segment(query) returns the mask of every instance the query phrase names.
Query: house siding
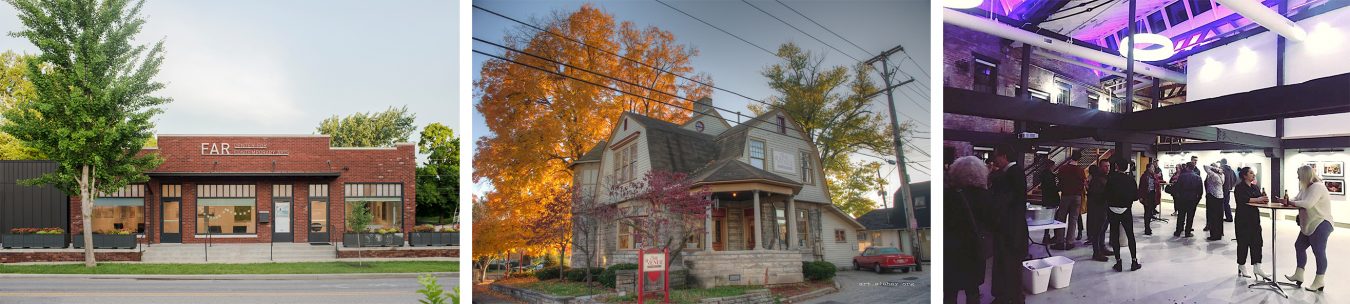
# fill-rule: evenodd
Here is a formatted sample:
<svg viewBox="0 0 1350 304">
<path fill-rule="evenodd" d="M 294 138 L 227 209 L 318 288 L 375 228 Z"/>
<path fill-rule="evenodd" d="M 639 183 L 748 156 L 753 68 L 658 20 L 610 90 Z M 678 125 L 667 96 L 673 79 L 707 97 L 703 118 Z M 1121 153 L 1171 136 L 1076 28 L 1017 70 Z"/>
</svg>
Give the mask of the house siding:
<svg viewBox="0 0 1350 304">
<path fill-rule="evenodd" d="M 852 259 L 858 253 L 856 249 L 858 245 L 857 235 L 858 227 L 848 224 L 848 219 L 844 219 L 837 213 L 826 211 L 822 211 L 822 232 L 823 259 L 834 264 L 839 268 L 851 267 Z M 835 233 L 836 229 L 844 230 L 845 242 L 841 243 L 837 242 L 835 238 Z"/>
<path fill-rule="evenodd" d="M 764 140 L 766 144 L 765 170 L 802 183 L 802 176 L 799 164 L 793 164 L 793 168 L 799 168 L 790 172 L 774 170 L 773 152 L 778 151 L 791 153 L 795 162 L 803 150 L 816 157 L 812 145 L 802 138 L 798 138 L 802 133 L 791 130 L 786 134 L 776 132 L 777 126 L 771 123 L 762 121 L 750 121 L 751 127 L 747 132 L 747 146 L 749 140 Z M 801 191 L 794 198 L 799 201 L 818 203 L 830 203 L 825 193 L 823 179 L 819 161 L 813 161 L 815 178 L 811 184 L 804 184 Z M 741 162 L 749 163 L 749 150 L 747 147 L 739 158 Z"/>
<path fill-rule="evenodd" d="M 705 134 L 715 135 L 720 134 L 731 127 L 722 118 L 709 115 L 699 115 L 682 125 L 682 128 L 689 130 L 698 131 L 695 126 L 696 122 L 704 122 L 704 130 L 701 132 Z"/>
</svg>

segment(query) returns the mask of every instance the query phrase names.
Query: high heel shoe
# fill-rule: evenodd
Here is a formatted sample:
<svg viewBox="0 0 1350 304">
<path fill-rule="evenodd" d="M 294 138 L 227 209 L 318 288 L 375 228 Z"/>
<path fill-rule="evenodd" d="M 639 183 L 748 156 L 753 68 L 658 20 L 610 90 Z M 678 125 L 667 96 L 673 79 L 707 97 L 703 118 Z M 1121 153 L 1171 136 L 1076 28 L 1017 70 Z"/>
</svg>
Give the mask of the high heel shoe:
<svg viewBox="0 0 1350 304">
<path fill-rule="evenodd" d="M 1270 276 L 1263 271 L 1260 264 L 1253 264 L 1253 273 L 1258 279 L 1266 281 L 1270 281 L 1271 280 Z"/>
<path fill-rule="evenodd" d="M 1246 267 L 1246 265 L 1239 265 L 1238 270 L 1238 276 L 1244 278 L 1251 278 L 1251 276 L 1247 274 Z"/>
<path fill-rule="evenodd" d="M 1303 278 L 1304 268 L 1297 268 L 1294 274 L 1285 276 L 1289 281 L 1293 281 L 1297 286 L 1301 286 L 1303 282 Z"/>
<path fill-rule="evenodd" d="M 1304 288 L 1309 291 L 1315 291 L 1319 292 L 1323 291 L 1325 287 L 1324 284 L 1324 275 L 1316 275 L 1314 279 L 1308 287 Z"/>
</svg>

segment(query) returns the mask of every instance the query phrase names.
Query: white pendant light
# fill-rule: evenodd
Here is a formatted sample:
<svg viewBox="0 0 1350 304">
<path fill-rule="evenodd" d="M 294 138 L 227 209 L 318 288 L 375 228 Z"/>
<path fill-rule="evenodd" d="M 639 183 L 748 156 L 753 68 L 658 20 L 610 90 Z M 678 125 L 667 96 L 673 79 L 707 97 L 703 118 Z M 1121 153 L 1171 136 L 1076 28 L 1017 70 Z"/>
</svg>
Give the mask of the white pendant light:
<svg viewBox="0 0 1350 304">
<path fill-rule="evenodd" d="M 1174 44 L 1168 37 L 1156 34 L 1146 33 L 1137 33 L 1130 37 L 1126 37 L 1121 40 L 1118 49 L 1121 55 L 1125 57 L 1129 57 L 1128 52 L 1130 48 L 1134 48 L 1134 59 L 1140 61 L 1155 61 L 1169 59 L 1174 54 Z M 1154 45 L 1156 47 L 1148 48 L 1140 48 L 1141 45 L 1145 46 Z M 1136 38 L 1138 43 L 1132 43 Z"/>
<path fill-rule="evenodd" d="M 966 9 L 978 7 L 982 4 L 983 0 L 944 0 L 944 6 L 948 8 L 959 9 Z"/>
</svg>

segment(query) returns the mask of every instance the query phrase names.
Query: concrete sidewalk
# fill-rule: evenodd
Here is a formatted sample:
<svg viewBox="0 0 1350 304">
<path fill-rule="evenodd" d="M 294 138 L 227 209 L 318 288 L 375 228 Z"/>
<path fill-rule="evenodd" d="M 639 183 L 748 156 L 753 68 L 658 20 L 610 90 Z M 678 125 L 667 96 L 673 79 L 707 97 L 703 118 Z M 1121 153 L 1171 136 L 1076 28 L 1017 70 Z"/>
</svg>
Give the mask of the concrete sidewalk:
<svg viewBox="0 0 1350 304">
<path fill-rule="evenodd" d="M 352 273 L 330 274 L 205 274 L 183 275 L 151 275 L 129 274 L 0 274 L 0 279 L 129 279 L 152 280 L 331 280 L 416 278 L 422 275 L 429 274 L 439 277 L 458 277 L 458 272 L 431 272 L 427 273 Z"/>
</svg>

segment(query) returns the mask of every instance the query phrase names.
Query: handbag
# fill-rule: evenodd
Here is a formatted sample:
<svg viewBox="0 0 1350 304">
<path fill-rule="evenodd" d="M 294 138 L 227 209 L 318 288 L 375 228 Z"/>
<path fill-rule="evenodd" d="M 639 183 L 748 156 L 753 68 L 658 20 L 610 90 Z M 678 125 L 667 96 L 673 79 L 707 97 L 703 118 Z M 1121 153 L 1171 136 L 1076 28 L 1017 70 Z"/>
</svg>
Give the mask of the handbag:
<svg viewBox="0 0 1350 304">
<path fill-rule="evenodd" d="M 978 259 L 982 261 L 987 259 L 992 256 L 993 251 L 991 238 L 988 231 L 981 228 L 979 222 L 974 218 L 972 209 L 966 191 L 958 189 L 957 191 L 961 193 L 961 201 L 963 205 L 965 205 L 966 214 L 972 225 L 976 243 L 976 252 Z"/>
</svg>

